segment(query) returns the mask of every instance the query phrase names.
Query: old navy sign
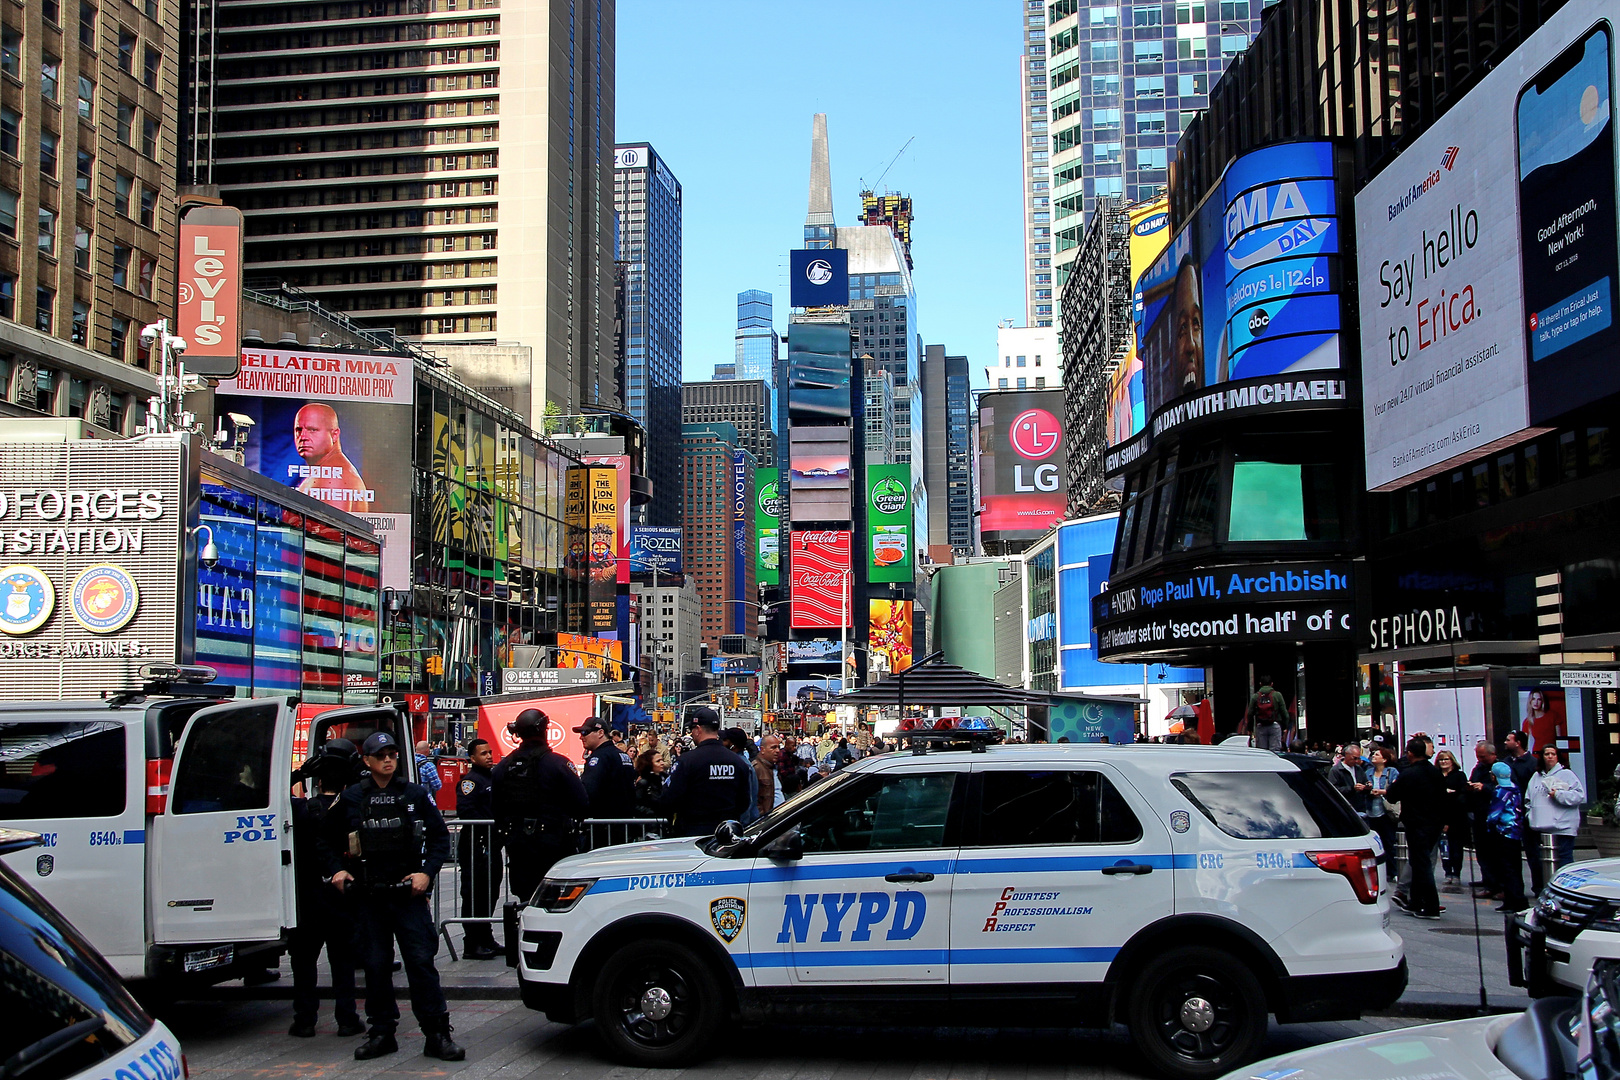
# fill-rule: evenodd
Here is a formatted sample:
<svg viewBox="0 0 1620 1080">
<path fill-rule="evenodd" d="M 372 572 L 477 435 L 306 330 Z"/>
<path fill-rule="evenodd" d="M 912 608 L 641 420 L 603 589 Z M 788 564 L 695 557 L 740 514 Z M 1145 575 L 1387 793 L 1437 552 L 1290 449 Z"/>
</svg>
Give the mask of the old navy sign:
<svg viewBox="0 0 1620 1080">
<path fill-rule="evenodd" d="M 1347 403 L 1347 382 L 1342 378 L 1295 379 L 1284 375 L 1226 384 L 1163 407 L 1140 434 L 1110 451 L 1105 458 L 1105 472 L 1111 475 L 1126 469 L 1146 452 L 1154 439 L 1180 428 L 1231 415 L 1244 415 L 1345 407 Z"/>
</svg>

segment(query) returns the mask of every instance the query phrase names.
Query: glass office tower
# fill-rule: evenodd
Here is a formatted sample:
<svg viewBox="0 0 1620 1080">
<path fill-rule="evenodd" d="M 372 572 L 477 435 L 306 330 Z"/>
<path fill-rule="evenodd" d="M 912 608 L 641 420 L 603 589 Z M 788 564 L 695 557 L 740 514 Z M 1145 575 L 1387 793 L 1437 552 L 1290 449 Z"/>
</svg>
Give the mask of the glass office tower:
<svg viewBox="0 0 1620 1080">
<path fill-rule="evenodd" d="M 762 380 L 768 391 L 774 391 L 774 365 L 780 350 L 780 338 L 774 328 L 772 294 L 759 290 L 745 290 L 737 295 L 737 329 L 735 335 L 734 379 L 743 380 Z M 769 403 L 769 422 L 772 432 L 779 432 L 776 395 L 772 392 L 767 395 Z"/>
</svg>

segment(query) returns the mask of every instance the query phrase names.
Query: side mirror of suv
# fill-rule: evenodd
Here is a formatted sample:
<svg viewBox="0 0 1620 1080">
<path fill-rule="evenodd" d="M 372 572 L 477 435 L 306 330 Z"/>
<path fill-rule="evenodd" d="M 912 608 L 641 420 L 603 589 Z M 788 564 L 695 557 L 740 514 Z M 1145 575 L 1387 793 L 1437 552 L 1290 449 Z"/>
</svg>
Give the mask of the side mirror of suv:
<svg viewBox="0 0 1620 1080">
<path fill-rule="evenodd" d="M 793 828 L 774 839 L 759 852 L 763 857 L 776 861 L 797 861 L 804 857 L 804 842 L 798 828 Z"/>
<path fill-rule="evenodd" d="M 717 827 L 714 835 L 718 842 L 723 846 L 735 845 L 741 838 L 742 827 L 738 821 L 732 820 L 727 820 L 720 823 Z"/>
</svg>

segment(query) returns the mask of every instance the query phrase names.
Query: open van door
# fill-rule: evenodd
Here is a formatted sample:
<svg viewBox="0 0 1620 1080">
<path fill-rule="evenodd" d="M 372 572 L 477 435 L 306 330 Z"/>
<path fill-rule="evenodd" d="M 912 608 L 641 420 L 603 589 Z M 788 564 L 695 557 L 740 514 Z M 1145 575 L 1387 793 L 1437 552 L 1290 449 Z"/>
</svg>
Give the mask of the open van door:
<svg viewBox="0 0 1620 1080">
<path fill-rule="evenodd" d="M 199 711 L 187 721 L 176 751 L 165 812 L 152 818 L 150 901 L 155 942 L 159 944 L 240 943 L 278 940 L 295 903 L 290 828 L 292 704 L 282 697 L 225 702 Z"/>
<path fill-rule="evenodd" d="M 349 739 L 358 749 L 370 735 L 378 731 L 384 731 L 393 736 L 400 748 L 400 766 L 396 775 L 410 782 L 418 782 L 412 738 L 407 714 L 394 705 L 340 706 L 320 713 L 311 719 L 308 746 L 312 756 L 331 738 Z"/>
</svg>

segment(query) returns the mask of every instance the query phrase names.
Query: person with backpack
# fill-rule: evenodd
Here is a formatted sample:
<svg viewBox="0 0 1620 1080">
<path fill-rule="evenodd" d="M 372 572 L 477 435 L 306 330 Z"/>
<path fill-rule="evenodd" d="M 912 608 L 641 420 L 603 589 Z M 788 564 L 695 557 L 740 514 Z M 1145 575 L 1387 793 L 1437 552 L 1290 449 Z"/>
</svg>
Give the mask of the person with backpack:
<svg viewBox="0 0 1620 1080">
<path fill-rule="evenodd" d="M 520 742 L 518 749 L 504 758 L 492 771 L 492 809 L 502 843 L 508 854 L 508 874 L 512 890 L 522 903 L 528 903 L 553 863 L 578 851 L 579 821 L 589 814 L 589 798 L 581 779 L 567 760 L 550 749 L 547 733 L 551 720 L 539 709 L 524 709 L 507 728 Z"/>
<path fill-rule="evenodd" d="M 1251 732 L 1251 745 L 1257 748 L 1282 752 L 1285 746 L 1283 733 L 1290 720 L 1285 698 L 1272 686 L 1273 681 L 1269 675 L 1263 675 L 1260 680 L 1260 686 L 1249 703 L 1245 718 Z"/>
</svg>

